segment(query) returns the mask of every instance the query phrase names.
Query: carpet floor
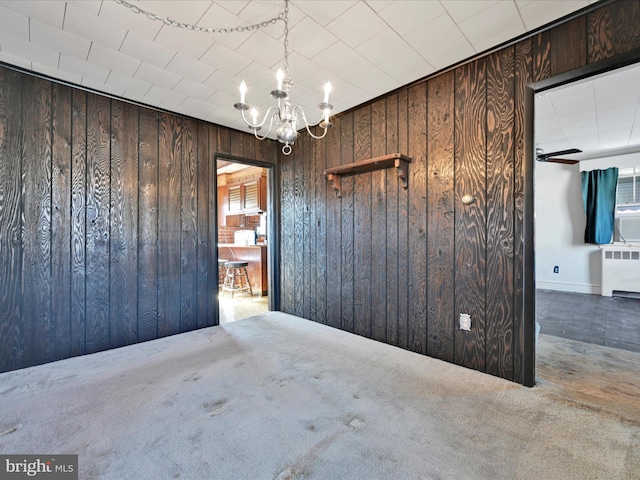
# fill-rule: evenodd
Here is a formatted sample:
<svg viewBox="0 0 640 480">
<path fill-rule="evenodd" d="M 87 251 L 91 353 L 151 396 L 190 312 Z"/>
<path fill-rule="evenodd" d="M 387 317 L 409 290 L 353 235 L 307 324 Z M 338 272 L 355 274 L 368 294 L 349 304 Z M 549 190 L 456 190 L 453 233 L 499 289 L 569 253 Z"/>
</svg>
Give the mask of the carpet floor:
<svg viewBox="0 0 640 480">
<path fill-rule="evenodd" d="M 0 451 L 4 454 L 78 454 L 80 479 L 219 479 L 223 480 L 292 479 L 493 479 L 640 479 L 640 420 L 562 396 L 544 384 L 529 388 L 281 313 L 273 312 L 264 315 L 149 342 L 0 375 Z"/>
</svg>

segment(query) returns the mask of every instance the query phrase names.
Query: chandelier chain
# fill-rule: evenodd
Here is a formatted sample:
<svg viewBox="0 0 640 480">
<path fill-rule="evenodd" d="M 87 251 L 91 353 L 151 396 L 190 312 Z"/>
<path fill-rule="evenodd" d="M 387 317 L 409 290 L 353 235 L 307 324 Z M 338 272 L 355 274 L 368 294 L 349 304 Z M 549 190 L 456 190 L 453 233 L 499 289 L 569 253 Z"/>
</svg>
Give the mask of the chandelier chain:
<svg viewBox="0 0 640 480">
<path fill-rule="evenodd" d="M 204 33 L 226 34 L 228 33 L 252 31 L 267 27 L 280 21 L 285 21 L 285 42 L 288 31 L 287 23 L 288 7 L 288 0 L 285 0 L 285 8 L 275 17 L 252 25 L 229 27 L 203 27 L 198 25 L 181 22 L 172 19 L 168 17 L 164 17 L 143 9 L 124 0 L 112 0 L 115 2 L 129 9 L 136 14 L 142 14 L 151 20 L 156 21 L 160 21 L 166 25 L 173 27 Z M 287 51 L 285 46 L 285 64 Z"/>
<path fill-rule="evenodd" d="M 289 44 L 288 35 L 289 31 L 288 24 L 289 0 L 285 0 L 285 4 L 284 9 L 282 13 L 283 14 L 284 30 L 284 57 L 285 71 L 288 75 L 289 68 L 288 59 L 288 48 Z"/>
</svg>

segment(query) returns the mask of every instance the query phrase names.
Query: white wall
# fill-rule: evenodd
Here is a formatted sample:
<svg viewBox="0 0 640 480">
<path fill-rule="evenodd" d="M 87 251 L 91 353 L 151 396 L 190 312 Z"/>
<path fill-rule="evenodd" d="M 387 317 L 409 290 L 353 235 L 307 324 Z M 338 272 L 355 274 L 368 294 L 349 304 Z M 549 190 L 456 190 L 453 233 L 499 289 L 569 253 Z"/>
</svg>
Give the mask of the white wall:
<svg viewBox="0 0 640 480">
<path fill-rule="evenodd" d="M 584 232 L 586 224 L 582 196 L 579 164 L 571 165 L 536 162 L 534 167 L 535 197 L 535 234 L 536 284 L 537 288 L 584 293 L 599 294 L 601 273 L 599 247 L 584 243 Z M 554 266 L 559 266 L 559 273 L 553 273 Z"/>
<path fill-rule="evenodd" d="M 622 167 L 640 164 L 640 158 L 638 154 L 594 160 L 586 160 L 574 165 L 566 165 L 554 163 L 535 162 L 534 168 L 536 288 L 594 294 L 601 294 L 601 260 L 598 246 L 584 243 L 584 232 L 586 224 L 581 187 L 581 170 L 604 169 L 614 166 Z M 559 266 L 559 273 L 553 273 L 554 266 Z"/>
</svg>

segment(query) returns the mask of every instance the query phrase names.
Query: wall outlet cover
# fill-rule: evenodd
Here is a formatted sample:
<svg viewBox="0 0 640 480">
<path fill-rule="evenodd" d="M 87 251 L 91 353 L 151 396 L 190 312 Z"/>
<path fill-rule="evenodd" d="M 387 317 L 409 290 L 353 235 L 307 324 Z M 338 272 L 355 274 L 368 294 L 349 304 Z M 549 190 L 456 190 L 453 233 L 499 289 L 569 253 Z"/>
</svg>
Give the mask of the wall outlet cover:
<svg viewBox="0 0 640 480">
<path fill-rule="evenodd" d="M 471 329 L 471 321 L 470 314 L 467 314 L 461 313 L 459 318 L 460 328 L 461 330 L 470 331 Z"/>
</svg>

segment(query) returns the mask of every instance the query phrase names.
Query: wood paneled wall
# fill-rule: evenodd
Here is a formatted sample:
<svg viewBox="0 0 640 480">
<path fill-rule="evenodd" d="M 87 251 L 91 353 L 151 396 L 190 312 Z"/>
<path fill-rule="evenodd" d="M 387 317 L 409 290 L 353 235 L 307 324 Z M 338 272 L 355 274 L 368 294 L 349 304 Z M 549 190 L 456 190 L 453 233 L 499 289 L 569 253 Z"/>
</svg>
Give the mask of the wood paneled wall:
<svg viewBox="0 0 640 480">
<path fill-rule="evenodd" d="M 508 47 L 336 117 L 333 128 L 325 139 L 317 142 L 302 134 L 290 157 L 280 156 L 281 180 L 282 290 L 281 307 L 284 311 L 394 345 L 522 383 L 523 379 L 524 283 L 523 255 L 524 227 L 525 170 L 524 91 L 527 84 L 627 52 L 640 46 L 640 1 L 618 1 Z M 410 155 L 409 188 L 404 191 L 393 169 L 342 177 L 342 198 L 336 197 L 332 188 L 323 180 L 323 169 L 395 152 Z M 459 313 L 471 313 L 472 327 L 470 332 L 457 329 Z M 465 193 L 475 196 L 475 203 L 465 206 L 460 200 Z"/>
<path fill-rule="evenodd" d="M 274 163 L 277 148 L 269 142 L 259 143 L 246 134 L 115 100 L 0 67 L 0 372 L 112 348 L 217 324 L 215 247 L 216 243 L 215 175 L 214 154 L 223 153 Z"/>
</svg>

